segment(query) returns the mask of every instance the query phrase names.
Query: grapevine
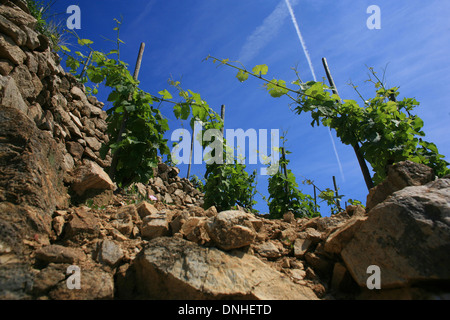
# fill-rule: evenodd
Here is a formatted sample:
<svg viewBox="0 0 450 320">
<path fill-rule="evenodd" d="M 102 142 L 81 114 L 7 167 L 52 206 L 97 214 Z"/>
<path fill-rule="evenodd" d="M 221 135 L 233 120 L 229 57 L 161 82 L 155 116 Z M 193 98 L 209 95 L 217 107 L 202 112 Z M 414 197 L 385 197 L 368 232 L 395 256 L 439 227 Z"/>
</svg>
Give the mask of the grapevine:
<svg viewBox="0 0 450 320">
<path fill-rule="evenodd" d="M 160 112 L 160 104 L 165 103 L 172 106 L 175 117 L 181 120 L 186 120 L 191 117 L 191 126 L 196 121 L 202 121 L 209 127 L 221 128 L 223 124 L 218 114 L 214 112 L 198 93 L 189 90 L 185 91 L 181 89 L 179 82 L 171 81 L 172 85 L 178 89 L 182 102 L 173 101 L 173 95 L 166 89 L 159 91 L 157 95 L 146 92 L 139 88 L 140 82 L 133 78 L 126 63 L 120 60 L 120 45 L 124 43 L 119 37 L 119 33 L 121 22 L 115 19 L 117 26 L 117 48 L 107 53 L 94 50 L 92 41 L 88 39 L 82 39 L 74 33 L 78 40 L 78 44 L 85 49 L 84 52 L 78 51 L 71 55 L 71 50 L 64 46 L 60 46 L 60 50 L 67 56 L 66 63 L 71 72 L 83 83 L 89 83 L 93 87 L 87 87 L 87 92 L 91 94 L 97 94 L 101 84 L 111 89 L 107 100 L 113 104 L 107 112 L 109 142 L 103 145 L 100 152 L 104 159 L 108 153 L 119 154 L 117 163 L 112 177 L 122 188 L 136 182 L 148 183 L 149 179 L 153 176 L 153 169 L 157 167 L 159 160 L 159 156 L 166 156 L 170 162 L 171 156 L 167 140 L 163 135 L 169 130 L 168 119 Z M 84 67 L 86 73 L 82 75 L 79 71 L 80 67 Z"/>
<path fill-rule="evenodd" d="M 371 165 L 374 172 L 372 179 L 376 185 L 386 178 L 389 165 L 406 160 L 427 165 L 432 168 L 439 178 L 450 173 L 449 164 L 439 152 L 435 144 L 421 139 L 426 135 L 422 130 L 424 123 L 422 119 L 411 113 L 419 104 L 414 98 L 405 98 L 397 102 L 399 94 L 398 87 L 386 88 L 373 69 L 369 69 L 375 80 L 369 79 L 374 84 L 376 91 L 375 97 L 364 101 L 364 106 L 360 106 L 355 100 L 343 100 L 337 95 L 332 93 L 330 88 L 322 82 L 303 82 L 296 70 L 297 80 L 290 83 L 297 88 L 289 88 L 284 80 L 270 80 L 263 77 L 268 73 L 268 66 L 259 64 L 250 71 L 239 63 L 208 56 L 206 60 L 212 59 L 214 63 L 218 63 L 238 70 L 237 79 L 241 82 L 248 80 L 249 76 L 262 80 L 268 93 L 276 99 L 287 95 L 295 104 L 294 112 L 299 115 L 309 112 L 312 118 L 311 126 L 323 125 L 335 130 L 337 135 L 343 144 L 354 146 L 361 145 L 360 151 L 365 160 Z"/>
</svg>

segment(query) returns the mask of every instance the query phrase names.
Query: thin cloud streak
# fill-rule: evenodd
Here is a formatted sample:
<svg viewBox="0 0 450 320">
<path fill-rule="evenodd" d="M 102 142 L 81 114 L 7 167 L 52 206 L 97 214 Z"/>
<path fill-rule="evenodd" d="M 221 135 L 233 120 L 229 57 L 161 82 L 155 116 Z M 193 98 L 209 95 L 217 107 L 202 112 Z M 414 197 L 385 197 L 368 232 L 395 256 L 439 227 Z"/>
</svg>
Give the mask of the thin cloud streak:
<svg viewBox="0 0 450 320">
<path fill-rule="evenodd" d="M 290 14 L 291 18 L 295 28 L 301 45 L 303 49 L 309 65 L 314 81 L 317 82 L 317 79 L 311 59 L 310 55 L 305 42 L 302 35 L 295 15 L 290 2 L 289 0 L 285 0 L 286 5 Z M 345 182 L 345 177 L 340 159 L 335 143 L 335 142 L 331 133 L 331 129 L 327 126 L 330 138 L 339 168 L 343 181 Z"/>
<path fill-rule="evenodd" d="M 282 25 L 286 18 L 290 15 L 283 2 L 280 2 L 271 14 L 265 18 L 262 24 L 254 30 L 252 34 L 248 37 L 245 44 L 240 51 L 239 60 L 244 63 L 251 61 L 278 33 L 280 30 Z M 293 0 L 291 4 L 295 6 L 298 2 L 298 0 Z"/>
<path fill-rule="evenodd" d="M 136 29 L 141 23 L 144 19 L 148 17 L 156 3 L 156 0 L 152 0 L 148 2 L 145 7 L 139 15 L 138 17 L 133 20 L 129 28 L 132 30 Z"/>
<path fill-rule="evenodd" d="M 302 35 L 294 13 L 291 4 L 289 0 L 285 0 L 288 10 L 295 28 L 302 47 L 303 49 L 309 65 L 314 81 L 317 82 L 317 78 L 314 69 L 313 64 L 311 60 L 310 55 L 305 42 Z"/>
</svg>

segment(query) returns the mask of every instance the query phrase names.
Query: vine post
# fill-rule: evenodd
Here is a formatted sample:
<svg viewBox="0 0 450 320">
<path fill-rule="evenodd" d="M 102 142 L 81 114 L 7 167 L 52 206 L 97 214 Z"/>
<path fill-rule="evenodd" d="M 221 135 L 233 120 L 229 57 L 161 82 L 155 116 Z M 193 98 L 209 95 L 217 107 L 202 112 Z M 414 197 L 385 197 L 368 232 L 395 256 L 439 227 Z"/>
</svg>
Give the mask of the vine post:
<svg viewBox="0 0 450 320">
<path fill-rule="evenodd" d="M 193 155 L 193 151 L 195 139 L 195 125 L 194 125 L 192 134 L 191 139 L 191 144 L 189 160 L 187 174 L 187 179 L 189 179 L 191 171 L 192 159 Z"/>
<path fill-rule="evenodd" d="M 315 212 L 319 211 L 318 210 L 317 205 L 317 200 L 316 187 L 317 186 L 313 185 L 314 191 L 314 196 Z"/>
<path fill-rule="evenodd" d="M 366 185 L 369 191 L 370 191 L 370 189 L 374 187 L 374 184 L 370 174 L 370 172 L 365 161 L 364 157 L 361 155 L 359 143 L 357 142 L 353 145 L 352 145 L 360 166 Z M 335 95 L 339 96 L 339 94 L 333 78 L 332 77 L 326 58 L 324 57 L 322 60 L 323 64 L 329 83 L 332 88 L 332 90 Z"/>
<path fill-rule="evenodd" d="M 289 188 L 287 180 L 288 176 L 287 174 L 286 157 L 286 152 L 284 147 L 281 148 L 282 156 L 282 164 L 284 176 L 286 177 L 285 187 L 285 191 L 288 195 L 289 192 Z"/>
<path fill-rule="evenodd" d="M 89 63 L 91 60 L 93 53 L 93 51 L 91 51 L 88 57 L 89 58 L 87 58 L 81 73 L 80 74 L 80 80 L 83 77 L 89 64 Z"/>
<path fill-rule="evenodd" d="M 136 64 L 133 76 L 134 80 L 137 80 L 139 75 L 141 65 L 144 51 L 145 47 L 145 43 L 141 43 L 141 44 Z M 119 156 L 119 150 L 117 150 L 113 155 L 110 170 L 109 169 L 109 174 L 110 178 L 114 181 L 114 178 L 116 174 L 116 170 L 118 162 Z M 123 116 L 121 125 L 117 140 L 117 144 L 121 142 L 123 138 L 123 134 L 125 131 L 127 123 L 128 117 L 128 113 L 126 109 L 124 111 L 124 116 Z"/>
<path fill-rule="evenodd" d="M 221 118 L 224 125 L 225 122 L 225 107 L 226 109 L 225 105 L 222 105 L 221 108 Z M 223 125 L 221 130 L 222 134 L 223 137 L 224 131 L 225 126 Z"/>
<path fill-rule="evenodd" d="M 194 144 L 195 140 L 195 125 L 194 125 L 191 139 L 190 158 L 189 158 L 190 160 L 188 166 L 187 175 L 187 179 L 189 179 L 191 171 L 191 167 L 193 152 Z M 222 105 L 221 108 L 221 117 L 223 124 L 225 120 L 225 105 Z M 222 137 L 224 134 L 224 124 L 221 129 Z"/>
<path fill-rule="evenodd" d="M 338 207 L 338 209 L 342 210 L 341 206 L 341 202 L 339 198 L 338 190 L 336 181 L 336 177 L 334 175 L 333 177 L 333 183 L 335 191 L 337 205 Z"/>
<path fill-rule="evenodd" d="M 137 60 L 133 77 L 137 81 L 140 70 L 143 56 L 143 55 L 145 48 L 145 43 L 141 43 L 141 44 Z"/>
</svg>

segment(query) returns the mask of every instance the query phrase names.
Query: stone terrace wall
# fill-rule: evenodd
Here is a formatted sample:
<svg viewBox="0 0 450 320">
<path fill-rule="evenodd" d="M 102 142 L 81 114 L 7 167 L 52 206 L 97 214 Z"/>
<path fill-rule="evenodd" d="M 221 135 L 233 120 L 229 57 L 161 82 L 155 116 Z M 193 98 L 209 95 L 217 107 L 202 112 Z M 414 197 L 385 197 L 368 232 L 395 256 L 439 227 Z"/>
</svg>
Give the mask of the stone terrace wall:
<svg viewBox="0 0 450 320">
<path fill-rule="evenodd" d="M 82 195 L 87 189 L 95 189 L 99 184 L 101 189 L 114 189 L 113 185 L 102 170 L 108 168 L 112 160 L 109 153 L 104 160 L 100 158 L 99 151 L 103 143 L 108 142 L 106 112 L 101 109 L 105 106 L 93 96 L 86 96 L 84 87 L 72 75 L 65 73 L 60 64 L 60 57 L 50 49 L 48 39 L 33 30 L 37 21 L 30 15 L 23 1 L 3 1 L 0 10 L 0 91 L 2 107 L 17 109 L 32 120 L 43 133 L 56 142 L 58 151 L 63 155 L 63 169 L 66 173 L 65 183 L 81 185 L 75 192 Z M 139 192 L 145 196 L 154 195 L 160 200 L 169 203 L 192 205 L 201 200 L 201 195 L 194 189 L 189 181 L 178 177 L 179 170 L 161 163 L 155 173 L 155 177 L 148 186 L 138 185 Z M 95 179 L 90 178 L 91 186 L 85 184 L 89 174 L 95 176 Z"/>
<path fill-rule="evenodd" d="M 36 123 L 37 127 L 46 132 L 57 141 L 59 147 L 64 155 L 65 170 L 71 170 L 85 159 L 94 161 L 102 167 L 108 167 L 110 159 L 109 157 L 104 161 L 99 158 L 100 145 L 109 138 L 104 134 L 107 127 L 105 120 L 107 116 L 106 112 L 102 110 L 103 104 L 94 97 L 86 97 L 83 85 L 79 84 L 73 76 L 66 74 L 59 64 L 61 58 L 50 50 L 48 39 L 34 31 L 36 20 L 10 1 L 0 6 L 0 67 L 2 94 L 2 105 L 6 107 L 13 107 L 20 110 Z"/>
<path fill-rule="evenodd" d="M 0 284 L 13 296 L 29 283 L 28 247 L 22 243 L 28 239 L 48 242 L 48 235 L 52 228 L 52 216 L 56 210 L 66 210 L 72 204 L 91 198 L 100 205 L 110 201 L 116 187 L 105 172 L 111 162 L 111 155 L 101 160 L 99 151 L 103 143 L 108 142 L 107 129 L 107 113 L 103 110 L 104 104 L 92 96 L 86 96 L 85 89 L 72 75 L 65 72 L 60 64 L 60 57 L 52 51 L 48 39 L 35 31 L 37 21 L 30 14 L 25 2 L 21 0 L 0 0 L 0 213 L 0 261 L 8 260 L 9 264 L 0 264 Z M 155 171 L 155 177 L 148 185 L 138 184 L 137 189 L 145 198 L 153 194 L 159 201 L 190 206 L 202 203 L 202 195 L 192 187 L 189 181 L 178 177 L 179 170 L 161 163 Z"/>
</svg>

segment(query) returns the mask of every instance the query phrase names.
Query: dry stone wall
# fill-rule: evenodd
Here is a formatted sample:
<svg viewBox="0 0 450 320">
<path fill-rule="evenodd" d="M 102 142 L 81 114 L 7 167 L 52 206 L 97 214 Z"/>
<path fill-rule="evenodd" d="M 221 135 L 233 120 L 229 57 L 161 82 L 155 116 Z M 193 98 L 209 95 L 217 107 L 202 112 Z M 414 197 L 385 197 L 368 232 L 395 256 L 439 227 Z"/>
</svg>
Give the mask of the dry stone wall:
<svg viewBox="0 0 450 320">
<path fill-rule="evenodd" d="M 87 96 L 84 87 L 72 75 L 65 73 L 60 64 L 60 57 L 51 50 L 48 39 L 35 31 L 37 20 L 30 15 L 25 2 L 20 0 L 9 1 L 1 0 L 0 5 L 0 202 L 2 213 L 0 243 L 6 255 L 2 255 L 2 261 L 8 257 L 9 264 L 0 266 L 3 272 L 6 296 L 23 295 L 23 289 L 32 278 L 28 273 L 29 259 L 29 248 L 23 245 L 23 239 L 37 239 L 44 244 L 48 244 L 51 231 L 56 228 L 61 232 L 65 224 L 64 218 L 58 212 L 69 209 L 70 204 L 84 203 L 90 199 L 92 204 L 102 206 L 111 202 L 116 187 L 105 171 L 112 161 L 109 153 L 105 159 L 100 158 L 99 149 L 108 141 L 105 105 L 92 96 Z M 139 184 L 134 186 L 143 197 L 155 196 L 158 201 L 191 206 L 202 203 L 202 194 L 192 187 L 189 181 L 178 177 L 179 170 L 161 163 L 155 171 L 155 177 L 148 185 Z"/>
<path fill-rule="evenodd" d="M 21 1 L 12 2 L 8 1 L 0 6 L 0 63 L 2 106 L 17 109 L 34 121 L 37 127 L 55 140 L 64 157 L 64 169 L 69 171 L 87 161 L 92 161 L 105 168 L 109 165 L 110 157 L 103 160 L 99 158 L 99 151 L 101 144 L 107 141 L 108 137 L 105 133 L 107 126 L 106 122 L 107 114 L 101 109 L 104 105 L 95 98 L 86 96 L 83 85 L 79 84 L 74 77 L 64 72 L 63 68 L 59 65 L 60 57 L 52 51 L 46 38 L 33 31 L 37 21 L 15 4 Z"/>
<path fill-rule="evenodd" d="M 63 157 L 62 168 L 66 173 L 66 183 L 72 186 L 75 193 L 80 197 L 88 190 L 116 189 L 114 185 L 105 172 L 111 162 L 110 153 L 102 160 L 99 151 L 103 143 L 108 142 L 106 112 L 102 109 L 105 105 L 93 96 L 86 96 L 84 86 L 76 81 L 72 75 L 65 73 L 60 64 L 60 57 L 52 51 L 46 38 L 33 31 L 37 21 L 25 11 L 22 1 L 4 1 L 0 8 L 0 92 L 2 99 L 2 107 L 16 109 L 35 123 L 37 127 L 50 139 L 55 141 L 58 149 Z M 148 186 L 138 185 L 139 192 L 145 196 L 154 195 L 158 200 L 170 203 L 192 205 L 200 201 L 201 195 L 187 179 L 179 179 L 177 168 L 170 168 L 162 162 L 155 171 L 155 177 Z"/>
</svg>

